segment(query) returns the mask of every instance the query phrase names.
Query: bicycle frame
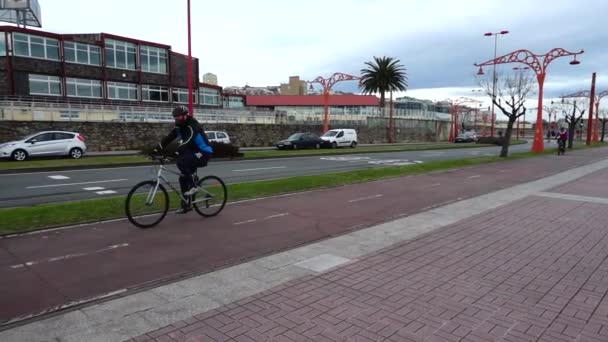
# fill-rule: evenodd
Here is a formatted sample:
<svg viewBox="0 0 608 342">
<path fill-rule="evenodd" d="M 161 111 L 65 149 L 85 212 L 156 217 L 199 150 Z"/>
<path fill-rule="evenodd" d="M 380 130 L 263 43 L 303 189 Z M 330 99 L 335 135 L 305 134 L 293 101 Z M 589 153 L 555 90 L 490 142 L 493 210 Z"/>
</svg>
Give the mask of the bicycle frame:
<svg viewBox="0 0 608 342">
<path fill-rule="evenodd" d="M 199 199 L 193 202 L 191 197 L 185 198 L 180 190 L 176 189 L 173 185 L 162 173 L 164 171 L 171 173 L 180 177 L 183 175 L 179 172 L 174 171 L 166 167 L 161 163 L 158 167 L 157 175 L 155 181 L 156 185 L 151 190 L 148 195 L 146 199 L 146 204 L 150 205 L 155 197 L 161 180 L 170 188 L 175 192 L 176 192 L 182 201 L 186 202 L 190 205 L 196 203 L 206 201 L 213 197 L 213 195 L 203 188 L 200 191 L 206 194 L 202 199 Z M 193 177 L 197 177 L 196 171 L 193 175 Z"/>
</svg>

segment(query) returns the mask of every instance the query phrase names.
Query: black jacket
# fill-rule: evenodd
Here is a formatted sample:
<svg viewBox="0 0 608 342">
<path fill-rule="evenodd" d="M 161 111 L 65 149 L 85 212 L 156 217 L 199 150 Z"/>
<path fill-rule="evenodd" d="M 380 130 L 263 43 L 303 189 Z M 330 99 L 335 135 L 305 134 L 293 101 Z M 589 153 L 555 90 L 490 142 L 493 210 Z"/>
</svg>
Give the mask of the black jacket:
<svg viewBox="0 0 608 342">
<path fill-rule="evenodd" d="M 195 152 L 202 152 L 209 155 L 213 153 L 213 150 L 204 131 L 204 130 L 197 120 L 192 117 L 188 117 L 183 126 L 177 126 L 166 136 L 161 140 L 160 144 L 161 148 L 165 148 L 173 141 L 178 138 L 181 140 L 176 150 L 181 153 L 187 150 Z"/>
</svg>

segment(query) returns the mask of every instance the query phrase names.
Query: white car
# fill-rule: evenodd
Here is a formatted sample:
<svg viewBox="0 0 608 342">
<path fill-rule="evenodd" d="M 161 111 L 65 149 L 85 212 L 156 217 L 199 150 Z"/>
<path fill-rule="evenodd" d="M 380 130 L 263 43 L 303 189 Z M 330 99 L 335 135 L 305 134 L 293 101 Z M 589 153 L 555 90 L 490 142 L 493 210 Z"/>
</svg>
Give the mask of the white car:
<svg viewBox="0 0 608 342">
<path fill-rule="evenodd" d="M 205 132 L 207 137 L 210 142 L 215 142 L 229 144 L 231 143 L 229 135 L 226 132 L 222 131 L 207 131 Z"/>
<path fill-rule="evenodd" d="M 358 142 L 357 137 L 357 132 L 353 129 L 331 129 L 324 134 L 320 137 L 326 144 L 332 148 L 348 146 L 352 148 L 356 147 Z"/>
<path fill-rule="evenodd" d="M 84 155 L 87 149 L 84 137 L 78 133 L 74 132 L 60 131 L 44 131 L 27 136 L 20 140 L 12 141 L 0 144 L 0 158 L 10 158 L 17 161 L 23 161 L 30 157 L 43 156 L 69 156 L 74 159 L 79 159 Z"/>
</svg>

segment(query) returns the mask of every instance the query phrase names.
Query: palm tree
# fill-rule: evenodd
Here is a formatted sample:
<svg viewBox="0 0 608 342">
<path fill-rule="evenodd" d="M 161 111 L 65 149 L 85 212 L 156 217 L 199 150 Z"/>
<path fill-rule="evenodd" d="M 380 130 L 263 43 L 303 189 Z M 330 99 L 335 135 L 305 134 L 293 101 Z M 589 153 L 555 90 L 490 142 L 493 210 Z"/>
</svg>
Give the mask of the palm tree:
<svg viewBox="0 0 608 342">
<path fill-rule="evenodd" d="M 363 89 L 363 94 L 380 93 L 380 106 L 383 116 L 385 116 L 385 95 L 387 91 L 391 93 L 391 103 L 392 101 L 392 91 L 406 91 L 408 86 L 408 78 L 404 67 L 400 64 L 400 60 L 389 57 L 374 57 L 374 61 L 365 62 L 367 68 L 361 69 L 361 76 L 360 85 Z M 393 120 L 391 107 L 389 122 L 388 141 L 392 143 Z"/>
</svg>

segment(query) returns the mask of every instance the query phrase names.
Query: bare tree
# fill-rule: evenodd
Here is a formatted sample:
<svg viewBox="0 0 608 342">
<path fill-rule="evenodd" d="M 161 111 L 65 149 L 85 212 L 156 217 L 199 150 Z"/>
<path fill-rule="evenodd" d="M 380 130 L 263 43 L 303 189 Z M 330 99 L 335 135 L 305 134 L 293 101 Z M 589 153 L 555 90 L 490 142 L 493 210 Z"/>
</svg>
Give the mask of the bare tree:
<svg viewBox="0 0 608 342">
<path fill-rule="evenodd" d="M 508 119 L 507 129 L 503 137 L 502 146 L 500 157 L 507 157 L 514 124 L 519 117 L 523 116 L 526 112 L 526 108 L 524 104 L 528 97 L 532 92 L 536 85 L 535 79 L 528 73 L 524 69 L 515 73 L 505 77 L 497 75 L 496 86 L 496 93 L 493 97 L 493 91 L 492 80 L 487 78 L 480 80 L 480 85 L 491 99 L 495 106 L 497 106 Z"/>
<path fill-rule="evenodd" d="M 566 110 L 563 111 L 564 117 L 566 122 L 568 126 L 568 148 L 571 149 L 573 148 L 573 142 L 576 129 L 578 125 L 586 110 L 586 108 L 582 108 L 577 105 L 577 101 L 575 99 L 572 103 L 572 112 L 570 113 Z M 565 105 L 571 105 L 567 103 L 563 102 Z"/>
</svg>

